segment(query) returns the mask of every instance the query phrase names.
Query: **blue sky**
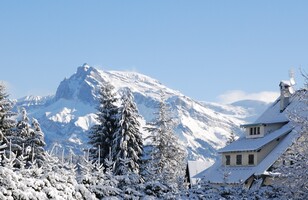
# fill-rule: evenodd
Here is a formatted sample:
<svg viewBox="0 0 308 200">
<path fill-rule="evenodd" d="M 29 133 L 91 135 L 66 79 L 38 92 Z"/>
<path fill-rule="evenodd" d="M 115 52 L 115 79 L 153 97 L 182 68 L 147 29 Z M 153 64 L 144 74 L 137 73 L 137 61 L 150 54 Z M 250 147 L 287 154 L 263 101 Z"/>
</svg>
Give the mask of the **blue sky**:
<svg viewBox="0 0 308 200">
<path fill-rule="evenodd" d="M 4 1 L 0 3 L 0 48 L 1 68 L 0 79 L 8 83 L 8 92 L 14 99 L 28 94 L 39 95 L 54 94 L 60 81 L 76 72 L 77 67 L 85 63 L 106 70 L 133 70 L 157 79 L 165 85 L 197 100 L 230 102 L 238 99 L 249 98 L 259 99 L 259 97 L 269 99 L 278 89 L 279 80 L 288 79 L 288 69 L 294 68 L 298 85 L 302 85 L 303 81 L 298 72 L 299 67 L 307 71 L 308 67 L 308 1 L 254 1 L 160 0 L 151 1 L 147 0 L 73 1 L 56 1 Z"/>
</svg>

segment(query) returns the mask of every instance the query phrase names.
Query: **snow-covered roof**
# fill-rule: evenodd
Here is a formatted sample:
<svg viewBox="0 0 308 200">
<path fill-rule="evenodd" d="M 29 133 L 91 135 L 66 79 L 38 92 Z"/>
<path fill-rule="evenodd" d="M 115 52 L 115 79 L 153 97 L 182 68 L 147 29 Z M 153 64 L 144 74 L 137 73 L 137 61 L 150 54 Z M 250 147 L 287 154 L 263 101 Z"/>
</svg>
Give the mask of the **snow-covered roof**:
<svg viewBox="0 0 308 200">
<path fill-rule="evenodd" d="M 194 178 L 204 178 L 208 181 L 214 183 L 222 183 L 226 182 L 227 183 L 239 183 L 246 180 L 252 175 L 254 174 L 253 167 L 248 166 L 246 167 L 223 167 L 221 159 L 218 159 L 213 166 L 196 175 Z M 228 175 L 227 179 L 224 179 L 226 173 Z"/>
<path fill-rule="evenodd" d="M 191 182 L 191 184 L 195 184 L 197 180 L 196 178 L 193 178 L 195 175 L 205 170 L 211 166 L 213 165 L 213 161 L 211 160 L 207 161 L 203 161 L 197 160 L 199 161 L 188 161 L 188 170 Z"/>
<path fill-rule="evenodd" d="M 253 138 L 255 139 L 243 137 L 235 141 L 229 145 L 217 151 L 220 153 L 228 152 L 247 151 L 253 151 L 257 150 L 261 148 L 265 145 L 281 136 L 285 135 L 292 131 L 293 128 L 292 127 L 290 124 L 286 124 L 281 128 L 275 131 L 260 138 Z"/>
<path fill-rule="evenodd" d="M 284 122 L 288 121 L 288 111 L 290 110 L 294 110 L 295 107 L 299 106 L 298 96 L 297 96 L 295 92 L 290 98 L 290 102 L 286 109 L 281 112 L 280 111 L 280 97 L 259 117 L 254 123 L 258 124 L 259 123 L 264 123 L 266 124 L 271 123 Z"/>
<path fill-rule="evenodd" d="M 195 178 L 204 178 L 208 181 L 215 183 L 223 183 L 225 182 L 230 184 L 235 183 L 240 183 L 246 180 L 253 175 L 260 175 L 265 173 L 273 164 L 286 150 L 298 136 L 297 131 L 294 128 L 266 157 L 256 166 L 230 166 L 226 167 L 222 165 L 221 159 L 217 160 L 215 164 L 211 167 L 200 173 L 195 176 Z M 228 174 L 226 178 L 224 180 L 224 174 Z"/>
<path fill-rule="evenodd" d="M 290 86 L 292 85 L 290 80 L 282 80 L 279 85 L 283 85 Z"/>
<path fill-rule="evenodd" d="M 288 121 L 289 121 L 288 116 L 288 112 L 290 111 L 297 110 L 305 106 L 303 102 L 299 101 L 299 100 L 300 97 L 297 95 L 304 91 L 300 90 L 297 90 L 294 94 L 292 94 L 289 100 L 289 104 L 286 109 L 284 109 L 281 113 L 280 110 L 280 97 L 271 105 L 268 108 L 254 123 L 255 124 L 265 124 L 282 123 Z"/>
<path fill-rule="evenodd" d="M 280 124 L 285 124 L 289 122 L 290 121 L 280 121 L 278 122 L 264 123 L 254 123 L 241 125 L 241 127 L 245 128 L 248 127 L 258 126 L 265 125 Z"/>
</svg>

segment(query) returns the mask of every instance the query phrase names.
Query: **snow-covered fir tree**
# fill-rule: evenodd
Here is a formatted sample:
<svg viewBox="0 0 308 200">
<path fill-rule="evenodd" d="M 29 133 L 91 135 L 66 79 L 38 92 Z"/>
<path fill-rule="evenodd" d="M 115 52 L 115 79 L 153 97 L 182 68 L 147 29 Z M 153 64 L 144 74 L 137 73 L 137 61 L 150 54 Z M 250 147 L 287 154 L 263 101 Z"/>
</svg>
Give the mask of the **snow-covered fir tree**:
<svg viewBox="0 0 308 200">
<path fill-rule="evenodd" d="M 98 162 L 94 162 L 96 163 L 89 163 L 87 167 L 91 170 L 90 172 L 90 176 L 87 181 L 88 181 L 87 186 L 90 191 L 99 199 L 101 199 L 104 197 L 105 197 L 109 196 L 109 192 L 105 187 L 105 177 L 103 164 L 98 164 Z M 84 183 L 86 183 L 85 181 Z"/>
<path fill-rule="evenodd" d="M 92 193 L 99 199 L 109 198 L 119 196 L 122 192 L 118 187 L 118 182 L 117 178 L 114 174 L 113 172 L 114 168 L 114 163 L 112 160 L 111 152 L 109 158 L 104 161 L 106 168 L 103 167 L 103 164 L 98 165 L 98 162 L 94 162 L 90 161 L 85 157 L 83 159 L 81 163 L 79 163 L 81 170 L 78 180 L 80 184 L 81 184 L 86 188 Z"/>
<path fill-rule="evenodd" d="M 58 158 L 52 156 L 47 153 L 46 155 L 46 159 L 43 165 L 39 167 L 39 166 L 35 164 L 36 160 L 35 159 L 33 164 L 26 168 L 22 167 L 15 168 L 16 154 L 12 154 L 8 159 L 5 155 L 3 157 L 4 161 L 4 165 L 0 167 L 0 199 L 38 199 L 42 200 L 53 199 L 57 199 L 61 200 L 68 199 L 91 199 L 95 200 L 97 199 L 94 194 L 89 191 L 83 184 L 79 184 L 76 180 L 76 168 L 70 163 L 64 162 L 60 162 Z"/>
<path fill-rule="evenodd" d="M 115 133 L 112 146 L 112 150 L 113 158 L 115 161 L 115 174 L 120 175 L 126 174 L 128 172 L 133 172 L 138 174 L 141 162 L 141 157 L 143 150 L 143 145 L 142 134 L 140 131 L 140 124 L 138 120 L 139 117 L 137 108 L 132 94 L 130 90 L 126 89 L 122 95 L 122 101 L 121 106 L 119 110 L 119 118 L 117 127 L 117 131 Z M 124 164 L 123 160 L 127 160 L 130 161 Z"/>
<path fill-rule="evenodd" d="M 135 172 L 130 171 L 129 169 L 130 159 L 126 158 L 128 159 L 121 159 L 121 164 L 122 168 L 121 175 L 116 175 L 117 180 L 119 181 L 118 186 L 121 191 L 122 191 L 119 196 L 124 199 L 139 199 L 142 195 L 142 190 L 143 186 L 141 183 L 140 175 Z"/>
<path fill-rule="evenodd" d="M 12 104 L 9 100 L 5 90 L 5 86 L 1 83 L 0 84 L 0 130 L 1 132 L 4 136 L 11 133 L 11 128 L 15 127 L 16 123 L 16 121 L 10 117 L 14 116 L 17 113 L 12 112 Z"/>
<path fill-rule="evenodd" d="M 30 134 L 30 126 L 29 117 L 28 117 L 26 109 L 22 107 L 20 110 L 20 121 L 19 119 L 16 126 L 20 131 L 20 133 L 19 134 L 25 137 L 25 138 L 29 136 Z"/>
<path fill-rule="evenodd" d="M 154 121 L 147 124 L 146 130 L 150 132 L 150 136 L 152 149 L 150 153 L 150 158 L 146 164 L 146 187 L 149 193 L 152 190 L 171 191 L 175 192 L 179 189 L 179 184 L 185 184 L 183 182 L 179 183 L 179 177 L 184 176 L 186 155 L 186 152 L 175 134 L 174 129 L 176 124 L 175 123 L 172 116 L 170 107 L 166 102 L 165 95 L 161 92 L 161 97 L 158 108 L 158 112 L 155 117 Z"/>
<path fill-rule="evenodd" d="M 45 151 L 44 147 L 46 144 L 44 141 L 44 134 L 41 129 L 39 123 L 36 119 L 32 118 L 32 123 L 30 126 L 30 122 L 25 108 L 21 108 L 20 117 L 20 118 L 17 123 L 16 127 L 16 131 L 14 131 L 12 135 L 8 136 L 8 139 L 12 142 L 11 146 L 12 150 L 15 154 L 18 154 L 16 156 L 21 158 L 25 156 L 27 156 L 27 160 L 29 163 L 33 163 L 35 159 L 37 165 L 41 166 L 43 164 Z"/>
<path fill-rule="evenodd" d="M 29 161 L 32 161 L 36 160 L 36 161 L 39 166 L 43 165 L 43 164 L 45 160 L 45 156 L 46 152 L 44 148 L 46 145 L 45 141 L 44 140 L 44 134 L 41 129 L 40 126 L 39 122 L 34 117 L 32 120 L 32 130 L 29 137 L 28 137 L 26 142 L 27 146 L 26 148 L 32 149 L 31 150 L 28 155 L 29 157 Z"/>
<path fill-rule="evenodd" d="M 11 111 L 12 105 L 4 91 L 4 86 L 0 83 L 0 155 L 0 159 L 1 163 L 0 168 L 0 199 L 74 199 L 97 199 L 94 194 L 89 191 L 83 184 L 79 184 L 76 179 L 76 168 L 70 163 L 66 163 L 59 162 L 59 159 L 48 154 L 43 147 L 45 144 L 44 139 L 44 135 L 37 120 L 33 119 L 31 126 L 26 110 L 22 108 L 18 122 L 12 117 L 16 114 Z"/>
<path fill-rule="evenodd" d="M 97 108 L 97 118 L 98 124 L 92 127 L 89 133 L 89 142 L 92 146 L 90 153 L 90 158 L 96 161 L 98 160 L 102 162 L 107 158 L 109 153 L 109 149 L 112 143 L 117 127 L 117 122 L 118 108 L 115 104 L 117 101 L 116 95 L 113 91 L 114 87 L 108 83 L 104 83 L 106 84 L 100 88 L 99 97 L 99 105 Z"/>
<path fill-rule="evenodd" d="M 114 173 L 114 162 L 112 159 L 111 149 L 109 155 L 108 159 L 105 159 L 104 164 L 105 162 L 105 173 L 106 179 L 104 184 L 106 188 L 106 192 L 107 191 L 109 192 L 105 194 L 110 197 L 111 196 L 117 196 L 123 192 L 118 188 L 119 184 L 118 178 L 117 177 Z"/>
<path fill-rule="evenodd" d="M 28 154 L 30 153 L 31 149 L 27 144 L 27 140 L 30 136 L 33 131 L 33 129 L 31 129 L 31 127 L 27 113 L 25 108 L 21 108 L 20 111 L 19 115 L 20 115 L 18 120 L 17 123 L 15 131 L 13 131 L 11 135 L 7 137 L 8 139 L 11 143 L 11 149 L 16 155 L 16 166 L 19 167 L 26 167 L 23 165 L 27 165 L 27 162 L 29 158 Z"/>
<path fill-rule="evenodd" d="M 12 103 L 9 101 L 8 96 L 6 93 L 4 84 L 0 83 L 0 144 L 5 146 L 8 148 L 10 142 L 8 138 L 10 136 L 14 133 L 13 129 L 16 125 L 16 121 L 11 118 L 17 114 L 13 112 L 12 111 Z"/>
<path fill-rule="evenodd" d="M 115 162 L 114 167 L 114 172 L 117 177 L 119 181 L 119 188 L 122 190 L 121 197 L 125 199 L 136 199 L 140 197 L 140 193 L 138 187 L 141 182 L 141 178 L 139 174 L 141 161 L 141 157 L 143 150 L 143 145 L 142 134 L 140 131 L 140 124 L 138 120 L 139 117 L 137 108 L 132 94 L 129 89 L 125 89 L 122 93 L 121 104 L 119 111 L 119 117 L 117 129 L 113 142 L 112 149 L 112 156 Z"/>
<path fill-rule="evenodd" d="M 7 136 L 7 138 L 11 143 L 11 151 L 13 151 L 16 155 L 17 157 L 26 153 L 26 142 L 27 138 L 29 138 L 32 131 L 31 126 L 29 123 L 29 119 L 25 108 L 21 108 L 20 111 L 20 116 L 17 122 L 16 126 L 17 127 L 12 130 L 10 135 Z"/>
</svg>

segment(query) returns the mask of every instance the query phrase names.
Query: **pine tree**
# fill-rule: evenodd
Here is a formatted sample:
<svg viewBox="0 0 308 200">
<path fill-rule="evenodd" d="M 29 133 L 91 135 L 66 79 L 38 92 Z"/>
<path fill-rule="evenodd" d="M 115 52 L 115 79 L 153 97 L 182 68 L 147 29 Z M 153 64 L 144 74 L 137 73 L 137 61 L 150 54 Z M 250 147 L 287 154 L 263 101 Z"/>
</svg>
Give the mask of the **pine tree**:
<svg viewBox="0 0 308 200">
<path fill-rule="evenodd" d="M 87 158 L 83 158 L 82 163 L 79 163 L 80 169 L 81 167 L 81 172 L 79 176 L 79 183 L 94 194 L 95 194 L 96 198 L 101 199 L 114 197 L 120 195 L 121 191 L 118 187 L 118 182 L 117 178 L 113 173 L 113 168 L 114 164 L 112 160 L 111 153 L 110 154 L 109 158 L 105 160 L 104 164 L 106 165 L 106 168 L 103 167 L 103 164 L 99 165 L 98 166 L 98 162 L 93 163 L 93 162 L 87 160 Z"/>
<path fill-rule="evenodd" d="M 106 191 L 106 196 L 110 197 L 113 196 L 117 196 L 122 192 L 118 187 L 119 183 L 118 178 L 114 173 L 114 161 L 112 160 L 111 149 L 109 155 L 108 159 L 104 159 L 106 160 L 104 162 L 106 167 L 105 170 L 105 174 L 106 178 L 105 182 L 105 186 L 107 193 Z"/>
<path fill-rule="evenodd" d="M 12 147 L 13 151 L 18 155 L 15 156 L 19 157 L 22 156 L 27 156 L 27 159 L 28 163 L 34 163 L 34 159 L 39 166 L 43 165 L 45 154 L 44 146 L 47 144 L 44 141 L 44 134 L 41 129 L 39 123 L 36 119 L 32 118 L 32 123 L 30 126 L 30 122 L 25 108 L 21 108 L 21 118 L 17 123 L 17 127 L 16 125 L 17 130 L 14 133 L 14 134 L 8 137 L 12 143 Z"/>
<path fill-rule="evenodd" d="M 15 115 L 17 115 L 15 113 L 11 111 L 12 107 L 12 103 L 8 100 L 8 96 L 5 91 L 5 87 L 1 82 L 0 84 L 0 131 L 1 135 L 0 136 L 0 140 L 4 142 L 4 143 L 8 143 L 6 136 L 11 135 L 12 131 L 12 128 L 16 126 L 16 121 L 10 118 Z"/>
<path fill-rule="evenodd" d="M 89 136 L 89 142 L 92 146 L 90 153 L 90 158 L 94 160 L 94 161 L 98 161 L 103 162 L 105 158 L 108 158 L 109 150 L 111 146 L 113 139 L 115 131 L 116 133 L 117 123 L 118 108 L 115 104 L 117 101 L 117 99 L 114 92 L 113 93 L 114 87 L 107 83 L 102 87 L 100 88 L 99 97 L 99 105 L 96 110 L 98 111 L 97 116 L 98 124 L 93 126 L 90 131 Z"/>
<path fill-rule="evenodd" d="M 16 126 L 16 122 L 12 117 L 16 115 L 15 113 L 11 111 L 13 106 L 11 102 L 9 101 L 8 96 L 5 91 L 5 87 L 1 82 L 0 85 L 0 143 L 1 147 L 7 148 L 3 151 L 1 151 L 1 153 L 2 157 L 5 153 L 7 157 L 11 157 L 12 151 L 12 143 L 10 139 L 10 137 L 17 131 L 15 130 L 14 130 Z"/>
<path fill-rule="evenodd" d="M 16 127 L 20 130 L 20 133 L 19 134 L 25 137 L 28 137 L 30 134 L 30 127 L 29 120 L 26 109 L 25 108 L 21 108 L 20 110 L 21 118 L 17 123 Z"/>
<path fill-rule="evenodd" d="M 164 94 L 162 92 L 161 97 L 159 104 L 159 110 L 155 119 L 154 122 L 148 123 L 146 130 L 150 132 L 152 141 L 152 150 L 150 154 L 151 158 L 147 164 L 149 170 L 150 178 L 152 179 L 146 179 L 152 184 L 157 181 L 169 187 L 169 190 L 177 191 L 179 187 L 178 182 L 180 176 L 184 176 L 186 152 L 176 136 L 174 131 L 175 123 L 172 117 L 170 108 L 166 102 Z M 158 185 L 154 183 L 154 185 Z"/>
<path fill-rule="evenodd" d="M 30 136 L 31 132 L 33 132 L 29 123 L 29 119 L 25 108 L 21 108 L 20 111 L 20 118 L 17 122 L 16 126 L 16 130 L 12 134 L 7 137 L 10 142 L 11 140 L 11 149 L 16 155 L 16 163 L 15 167 L 17 167 L 24 168 L 29 157 L 27 156 L 28 152 L 30 152 L 29 148 L 27 148 L 26 143 L 27 140 Z"/>
<path fill-rule="evenodd" d="M 28 160 L 34 162 L 32 161 L 36 160 L 36 162 L 39 166 L 43 165 L 43 164 L 46 159 L 45 157 L 46 153 L 44 148 L 46 145 L 46 143 L 44 141 L 44 134 L 41 129 L 40 126 L 39 122 L 34 118 L 32 120 L 32 127 L 33 131 L 32 131 L 30 136 L 27 138 L 27 142 L 25 143 L 28 145 L 26 146 L 31 148 L 31 152 L 29 152 L 29 158 Z"/>
<path fill-rule="evenodd" d="M 30 136 L 31 132 L 33 132 L 29 123 L 29 119 L 25 108 L 21 108 L 20 111 L 20 118 L 17 122 L 16 127 L 17 128 L 13 130 L 10 135 L 7 136 L 7 139 L 12 142 L 11 146 L 11 150 L 16 154 L 16 157 L 18 157 L 24 154 L 27 146 L 25 146 L 26 141 Z"/>
<path fill-rule="evenodd" d="M 118 175 L 116 176 L 119 181 L 119 183 L 118 185 L 122 192 L 121 194 L 120 194 L 123 199 L 140 199 L 140 198 L 142 195 L 141 191 L 140 193 L 142 187 L 140 183 L 141 183 L 139 174 L 138 174 L 135 172 L 130 171 L 129 167 L 131 160 L 127 158 L 125 159 L 120 158 L 121 170 L 121 175 Z"/>
<path fill-rule="evenodd" d="M 43 166 L 39 168 L 35 165 L 32 165 L 31 168 L 37 168 L 43 170 L 43 174 L 40 178 L 42 179 L 44 184 L 42 186 L 47 198 L 42 198 L 45 199 L 96 199 L 94 194 L 89 191 L 84 185 L 78 183 L 76 179 L 76 171 L 77 169 L 75 165 L 68 160 L 62 159 L 60 162 L 59 158 L 51 156 L 46 151 L 45 161 Z"/>
<path fill-rule="evenodd" d="M 128 172 L 139 173 L 140 164 L 141 162 L 141 158 L 143 147 L 142 135 L 140 131 L 140 124 L 138 120 L 139 117 L 137 108 L 134 102 L 132 94 L 130 90 L 126 89 L 122 97 L 122 104 L 119 110 L 119 119 L 117 128 L 117 132 L 115 134 L 113 142 L 112 152 L 115 162 L 115 174 L 120 175 L 126 174 Z M 128 164 L 123 164 L 122 160 L 129 160 Z"/>
<path fill-rule="evenodd" d="M 16 121 L 12 119 L 11 118 L 11 117 L 16 115 L 15 113 L 11 111 L 13 106 L 11 102 L 8 100 L 8 96 L 5 91 L 5 87 L 1 82 L 0 84 L 0 130 L 3 135 L 2 136 L 0 139 L 0 140 L 5 139 L 2 137 L 4 137 L 11 134 L 11 129 L 16 126 Z"/>
</svg>

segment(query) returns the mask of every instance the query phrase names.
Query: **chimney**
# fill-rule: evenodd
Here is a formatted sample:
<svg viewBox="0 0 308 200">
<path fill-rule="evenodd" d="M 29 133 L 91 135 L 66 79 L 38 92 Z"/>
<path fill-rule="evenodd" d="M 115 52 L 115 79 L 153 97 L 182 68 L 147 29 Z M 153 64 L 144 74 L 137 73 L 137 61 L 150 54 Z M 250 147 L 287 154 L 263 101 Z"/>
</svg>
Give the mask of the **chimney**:
<svg viewBox="0 0 308 200">
<path fill-rule="evenodd" d="M 285 109 L 289 104 L 291 93 L 292 95 L 291 88 L 292 90 L 291 83 L 288 81 L 281 81 L 279 85 L 280 87 L 280 112 L 283 112 Z"/>
</svg>

